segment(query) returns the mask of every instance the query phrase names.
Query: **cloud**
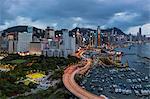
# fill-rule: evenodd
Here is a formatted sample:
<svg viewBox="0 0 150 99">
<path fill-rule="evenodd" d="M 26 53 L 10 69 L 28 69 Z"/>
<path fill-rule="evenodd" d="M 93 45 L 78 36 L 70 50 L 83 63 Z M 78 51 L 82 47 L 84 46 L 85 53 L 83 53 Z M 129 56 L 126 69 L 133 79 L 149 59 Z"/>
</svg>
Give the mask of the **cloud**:
<svg viewBox="0 0 150 99">
<path fill-rule="evenodd" d="M 140 25 L 147 24 L 149 19 L 149 5 L 150 1 L 148 0 L 144 0 L 144 2 L 141 0 L 89 0 L 0 0 L 0 25 L 3 26 L 7 23 L 10 24 L 9 22 L 16 21 L 18 21 L 15 19 L 19 16 L 30 19 L 33 23 L 37 22 L 38 24 L 40 23 L 45 26 L 44 24 L 49 25 L 53 25 L 58 28 L 71 28 L 76 25 L 75 24 L 75 23 L 84 26 L 88 25 L 93 26 L 99 26 L 97 25 L 108 27 L 113 27 L 115 26 L 124 30 L 124 31 L 128 29 L 130 27 L 132 27 Z M 30 21 L 28 24 L 30 25 Z"/>
<path fill-rule="evenodd" d="M 124 22 L 128 21 L 131 21 L 135 18 L 139 16 L 137 13 L 123 12 L 118 12 L 120 13 L 115 13 L 112 19 L 110 20 L 113 21 L 126 21 Z"/>
<path fill-rule="evenodd" d="M 111 27 L 115 26 L 113 27 L 127 28 L 135 23 L 132 23 L 137 21 L 138 21 L 138 20 L 140 17 L 140 15 L 136 13 L 129 12 L 125 11 L 127 12 L 122 12 L 114 13 L 114 14 L 108 21 L 104 26 L 107 27 Z"/>
<path fill-rule="evenodd" d="M 15 20 L 7 21 L 2 25 L 0 26 L 0 30 L 7 29 L 5 28 L 10 27 L 18 25 L 27 25 L 34 26 L 39 28 L 44 29 L 48 26 L 51 26 L 56 28 L 57 27 L 57 23 L 50 23 L 52 24 L 46 23 L 44 21 L 44 23 L 40 21 L 33 21 L 32 19 L 25 17 L 18 16 L 18 18 L 17 16 Z"/>
<path fill-rule="evenodd" d="M 78 27 L 78 23 L 73 23 L 72 28 Z"/>
<path fill-rule="evenodd" d="M 81 17 L 72 17 L 73 21 L 75 21 L 79 22 L 83 20 Z"/>
</svg>

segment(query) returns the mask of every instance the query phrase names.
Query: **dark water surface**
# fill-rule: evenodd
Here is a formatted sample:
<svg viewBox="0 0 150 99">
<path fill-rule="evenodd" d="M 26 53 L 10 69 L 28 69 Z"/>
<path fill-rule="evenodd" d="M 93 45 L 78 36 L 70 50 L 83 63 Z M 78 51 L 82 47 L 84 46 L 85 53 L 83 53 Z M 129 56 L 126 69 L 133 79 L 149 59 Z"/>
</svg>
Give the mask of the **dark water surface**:
<svg viewBox="0 0 150 99">
<path fill-rule="evenodd" d="M 145 43 L 147 44 L 137 44 L 130 47 L 124 48 L 118 48 L 115 50 L 124 52 L 125 55 L 122 57 L 122 61 L 123 63 L 126 62 L 127 59 L 129 63 L 129 66 L 134 68 L 139 71 L 146 73 L 148 75 L 150 75 L 150 43 Z"/>
<path fill-rule="evenodd" d="M 145 88 L 145 86 L 149 85 L 150 86 L 150 43 L 146 43 L 148 44 L 137 44 L 129 47 L 123 48 L 117 48 L 114 50 L 121 51 L 125 54 L 124 55 L 122 58 L 122 63 L 125 63 L 128 59 L 129 67 L 128 69 L 106 68 L 102 68 L 101 66 L 96 66 L 93 68 L 91 70 L 83 79 L 80 85 L 87 90 L 97 95 L 101 95 L 102 94 L 106 96 L 110 99 L 150 99 L 150 94 L 146 96 L 138 96 L 135 94 L 135 90 L 140 92 L 142 90 L 150 90 L 150 87 L 149 88 Z M 115 93 L 115 89 L 131 90 L 131 93 L 127 95 L 122 93 Z M 134 89 L 130 86 L 136 86 L 134 85 L 143 86 L 139 89 Z M 117 87 L 116 88 L 112 88 L 112 85 L 117 85 Z M 127 80 L 131 79 L 132 81 L 130 82 Z M 138 79 L 144 80 L 142 81 L 138 81 Z M 145 76 L 149 78 L 146 80 Z"/>
</svg>

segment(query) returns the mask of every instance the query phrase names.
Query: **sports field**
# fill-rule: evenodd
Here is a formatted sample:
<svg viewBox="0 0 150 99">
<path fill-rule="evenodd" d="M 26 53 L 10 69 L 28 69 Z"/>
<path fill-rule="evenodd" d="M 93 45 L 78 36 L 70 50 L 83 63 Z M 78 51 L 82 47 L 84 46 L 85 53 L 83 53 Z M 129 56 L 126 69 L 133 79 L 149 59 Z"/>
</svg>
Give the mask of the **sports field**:
<svg viewBox="0 0 150 99">
<path fill-rule="evenodd" d="M 32 73 L 34 74 L 29 74 L 25 76 L 28 77 L 31 79 L 38 79 L 46 76 L 46 75 L 39 73 Z"/>
</svg>

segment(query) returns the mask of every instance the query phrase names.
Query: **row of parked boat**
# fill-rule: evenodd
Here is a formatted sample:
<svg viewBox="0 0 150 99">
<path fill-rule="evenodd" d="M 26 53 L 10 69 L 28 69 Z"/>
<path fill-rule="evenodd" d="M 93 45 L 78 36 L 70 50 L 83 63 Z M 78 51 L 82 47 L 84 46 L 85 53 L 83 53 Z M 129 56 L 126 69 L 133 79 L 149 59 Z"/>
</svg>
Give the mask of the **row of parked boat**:
<svg viewBox="0 0 150 99">
<path fill-rule="evenodd" d="M 109 68 L 102 68 L 98 66 L 97 66 L 92 69 L 81 83 L 80 85 L 87 90 L 88 90 L 94 93 L 95 94 L 99 95 L 100 94 L 105 94 L 107 97 L 107 93 L 112 94 L 112 97 L 115 94 L 125 95 L 140 96 L 150 96 L 150 85 L 148 85 L 149 80 L 150 82 L 150 77 L 145 75 L 144 73 L 138 72 L 133 68 L 123 68 L 119 69 Z"/>
</svg>

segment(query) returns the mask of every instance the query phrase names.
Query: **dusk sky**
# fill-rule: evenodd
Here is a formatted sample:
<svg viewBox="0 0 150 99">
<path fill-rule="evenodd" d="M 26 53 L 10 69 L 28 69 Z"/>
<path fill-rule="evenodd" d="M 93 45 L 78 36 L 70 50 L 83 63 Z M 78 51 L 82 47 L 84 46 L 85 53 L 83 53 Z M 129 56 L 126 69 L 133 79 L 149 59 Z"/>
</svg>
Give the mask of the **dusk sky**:
<svg viewBox="0 0 150 99">
<path fill-rule="evenodd" d="M 2 30 L 12 26 L 19 25 L 30 25 L 35 26 L 41 28 L 46 28 L 46 26 L 52 26 L 57 29 L 63 28 L 67 28 L 71 29 L 77 26 L 82 27 L 90 27 L 95 29 L 98 25 L 102 28 L 115 27 L 117 27 L 121 29 L 126 33 L 132 32 L 132 34 L 136 34 L 136 31 L 137 33 L 139 27 L 142 26 L 143 34 L 150 34 L 150 0 L 0 0 L 0 30 Z"/>
</svg>

